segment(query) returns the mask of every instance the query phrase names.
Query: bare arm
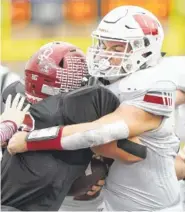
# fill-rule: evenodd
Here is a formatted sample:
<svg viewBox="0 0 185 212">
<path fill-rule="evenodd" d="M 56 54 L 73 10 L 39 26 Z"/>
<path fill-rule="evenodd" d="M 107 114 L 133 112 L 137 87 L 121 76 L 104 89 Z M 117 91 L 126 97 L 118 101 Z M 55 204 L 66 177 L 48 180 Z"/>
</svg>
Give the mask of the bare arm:
<svg viewBox="0 0 185 212">
<path fill-rule="evenodd" d="M 47 150 L 51 149 L 56 150 L 73 150 L 91 147 L 97 146 L 109 143 L 116 140 L 124 139 L 130 137 L 134 137 L 143 133 L 143 132 L 155 129 L 159 126 L 162 120 L 162 116 L 156 116 L 142 110 L 136 107 L 127 105 L 122 105 L 114 112 L 101 118 L 96 121 L 92 122 L 74 125 L 66 126 L 61 128 L 59 127 L 53 127 L 40 130 L 36 130 L 30 133 L 26 139 L 27 133 L 23 132 L 19 132 L 15 134 L 9 142 L 8 149 L 11 154 L 34 150 Z M 54 139 L 49 138 L 45 140 L 39 139 L 39 142 L 37 142 L 37 136 L 46 136 L 49 131 L 50 129 L 50 134 L 56 135 L 56 132 L 59 132 Z M 119 157 L 123 159 L 128 156 L 123 155 L 120 151 L 117 156 L 113 155 L 108 157 Z M 28 141 L 28 138 L 31 134 L 33 141 Z M 116 148 L 116 143 L 111 144 Z M 27 140 L 27 142 L 24 141 Z"/>
<path fill-rule="evenodd" d="M 185 92 L 178 90 L 176 92 L 176 104 L 175 102 L 176 106 L 182 105 L 180 104 L 185 104 Z"/>
<path fill-rule="evenodd" d="M 116 159 L 128 162 L 137 162 L 142 160 L 142 158 L 138 157 L 123 150 L 117 147 L 117 141 L 113 141 L 113 142 L 107 144 L 94 147 L 91 148 L 93 152 L 104 157 L 115 159 Z M 139 137 L 132 137 L 134 138 L 129 138 L 129 141 L 132 142 L 142 145 L 141 141 L 137 138 Z"/>
<path fill-rule="evenodd" d="M 129 129 L 129 137 L 133 137 L 142 134 L 143 132 L 155 129 L 159 126 L 162 120 L 162 116 L 157 116 L 144 111 L 143 110 L 133 106 L 127 105 L 120 105 L 117 110 L 112 113 L 105 116 L 93 122 L 91 122 L 79 124 L 72 125 L 64 127 L 63 132 L 63 137 L 71 135 L 75 133 L 83 132 L 101 127 L 103 125 L 108 124 L 112 124 L 119 121 L 124 121 L 127 125 Z"/>
</svg>

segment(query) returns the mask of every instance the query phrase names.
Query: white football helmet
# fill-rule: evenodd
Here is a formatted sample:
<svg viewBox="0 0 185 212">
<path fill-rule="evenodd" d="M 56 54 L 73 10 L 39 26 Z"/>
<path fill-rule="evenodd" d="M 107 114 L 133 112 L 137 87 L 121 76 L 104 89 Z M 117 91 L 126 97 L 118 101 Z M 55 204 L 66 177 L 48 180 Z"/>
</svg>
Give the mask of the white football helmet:
<svg viewBox="0 0 185 212">
<path fill-rule="evenodd" d="M 145 9 L 135 6 L 121 6 L 110 11 L 102 20 L 95 31 L 94 30 L 92 34 L 93 44 L 88 50 L 87 55 L 87 60 L 88 64 L 89 74 L 96 77 L 102 77 L 106 78 L 113 79 L 125 76 L 136 71 L 147 67 L 156 65 L 158 61 L 161 57 L 161 49 L 164 37 L 163 29 L 158 19 L 150 12 Z M 105 45 L 106 41 L 108 43 L 119 44 L 115 46 L 119 46 L 121 43 L 124 47 L 121 51 L 114 48 L 110 49 Z M 113 58 L 117 62 L 112 62 Z"/>
</svg>

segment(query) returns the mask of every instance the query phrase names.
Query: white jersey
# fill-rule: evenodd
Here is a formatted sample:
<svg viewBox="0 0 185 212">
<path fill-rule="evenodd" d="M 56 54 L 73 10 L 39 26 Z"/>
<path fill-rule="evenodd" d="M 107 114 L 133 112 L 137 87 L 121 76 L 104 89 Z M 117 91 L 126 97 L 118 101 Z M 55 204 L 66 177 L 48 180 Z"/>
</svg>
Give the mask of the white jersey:
<svg viewBox="0 0 185 212">
<path fill-rule="evenodd" d="M 177 135 L 183 143 L 184 141 L 185 143 L 185 104 L 182 105 L 176 108 L 175 119 L 175 131 Z"/>
<path fill-rule="evenodd" d="M 174 120 L 172 114 L 174 110 L 175 97 L 174 96 L 176 88 L 179 82 L 179 75 L 171 73 L 171 70 L 177 70 L 179 64 L 168 58 L 164 58 L 157 66 L 147 69 L 139 71 L 108 86 L 110 90 L 114 92 L 119 97 L 121 104 L 126 104 L 133 105 L 153 114 L 164 116 L 163 120 L 158 129 L 146 132 L 140 135 L 139 139 L 146 145 L 148 150 L 146 159 L 138 163 L 128 164 L 116 160 L 111 167 L 106 181 L 106 185 L 103 192 L 105 201 L 106 209 L 111 210 L 142 211 L 160 210 L 164 208 L 168 208 L 177 204 L 180 202 L 180 190 L 174 167 L 174 160 L 179 148 L 179 139 L 175 136 L 174 129 Z"/>
<path fill-rule="evenodd" d="M 179 180 L 180 185 L 181 195 L 181 199 L 183 207 L 184 212 L 185 210 L 185 180 L 181 180 L 180 182 Z"/>
<path fill-rule="evenodd" d="M 86 201 L 76 200 L 75 201 L 73 196 L 66 196 L 59 210 L 60 211 L 96 211 L 96 210 L 101 203 L 102 203 L 103 199 L 102 195 L 100 195 L 94 199 Z"/>
</svg>

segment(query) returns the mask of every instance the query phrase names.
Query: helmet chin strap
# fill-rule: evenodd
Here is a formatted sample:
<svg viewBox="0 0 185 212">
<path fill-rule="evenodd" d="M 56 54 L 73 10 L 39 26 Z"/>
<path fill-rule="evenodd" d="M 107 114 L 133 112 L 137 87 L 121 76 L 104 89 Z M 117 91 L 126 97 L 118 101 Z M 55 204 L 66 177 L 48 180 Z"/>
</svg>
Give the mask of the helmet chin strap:
<svg viewBox="0 0 185 212">
<path fill-rule="evenodd" d="M 116 81 L 121 78 L 123 78 L 119 76 L 115 77 L 117 76 L 113 77 L 104 77 L 105 80 L 107 80 L 111 83 L 115 82 Z"/>
</svg>

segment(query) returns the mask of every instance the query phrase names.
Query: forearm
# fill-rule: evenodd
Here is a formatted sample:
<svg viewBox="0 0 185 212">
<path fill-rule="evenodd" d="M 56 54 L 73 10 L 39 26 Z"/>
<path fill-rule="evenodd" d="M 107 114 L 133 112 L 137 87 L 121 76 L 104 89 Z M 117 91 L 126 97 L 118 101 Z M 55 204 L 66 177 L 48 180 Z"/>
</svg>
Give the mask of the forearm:
<svg viewBox="0 0 185 212">
<path fill-rule="evenodd" d="M 86 125 L 90 127 L 88 131 L 75 133 L 69 136 L 66 136 L 78 129 L 80 131 L 85 129 L 80 127 L 82 126 L 78 124 L 77 128 L 71 128 L 71 126 L 67 127 L 60 126 L 43 129 L 39 130 L 35 130 L 27 134 L 23 133 L 19 133 L 10 141 L 9 146 L 10 151 L 15 151 L 14 148 L 19 149 L 19 148 L 14 146 L 20 146 L 15 144 L 16 137 L 23 136 L 23 140 L 19 139 L 21 148 L 21 152 L 27 150 L 31 151 L 40 150 L 74 150 L 92 147 L 107 143 L 109 143 L 114 140 L 124 137 L 128 137 L 128 129 L 124 122 L 118 122 L 111 124 L 102 125 L 95 123 L 91 123 Z M 27 141 L 24 143 L 24 138 Z M 70 128 L 72 129 L 70 132 Z M 94 126 L 94 128 L 91 127 Z M 18 142 L 18 138 L 17 141 Z"/>
<path fill-rule="evenodd" d="M 0 126 L 0 138 L 1 144 L 11 138 L 16 131 L 17 131 L 17 127 L 16 124 L 11 121 L 5 121 L 1 123 Z"/>
<path fill-rule="evenodd" d="M 62 136 L 64 137 L 72 135 L 76 133 L 84 132 L 87 131 L 97 129 L 101 127 L 105 124 L 113 124 L 118 121 L 119 121 L 123 120 L 114 112 L 107 115 L 96 120 L 97 121 L 83 123 L 70 125 L 64 127 Z"/>
<path fill-rule="evenodd" d="M 161 117 L 154 116 L 141 110 L 136 108 L 133 106 L 120 106 L 115 112 L 105 116 L 101 118 L 96 121 L 85 124 L 79 125 L 74 125 L 68 126 L 63 128 L 63 134 L 61 139 L 61 143 L 65 148 L 70 149 L 75 149 L 91 147 L 109 143 L 115 140 L 125 139 L 125 138 L 138 136 L 139 135 L 146 131 L 151 130 L 156 128 L 160 125 L 161 121 Z M 77 132 L 74 134 L 72 133 Z"/>
<path fill-rule="evenodd" d="M 42 130 L 44 132 L 31 132 L 31 134 L 28 138 L 30 146 L 31 147 L 27 149 L 34 150 L 46 150 L 48 149 L 73 150 L 92 147 L 100 145 L 109 143 L 115 140 L 125 139 L 129 137 L 134 137 L 143 133 L 143 132 L 157 128 L 161 122 L 161 117 L 155 117 L 152 115 L 134 107 L 135 106 L 122 106 L 114 112 L 99 119 L 93 122 L 67 126 L 56 129 L 58 127 L 54 127 L 50 132 L 50 135 L 45 139 L 48 129 Z M 40 138 L 37 138 L 39 134 Z M 41 142 L 37 142 L 38 139 Z"/>
<path fill-rule="evenodd" d="M 99 148 L 95 147 L 92 148 L 93 152 L 99 155 L 104 157 L 109 158 L 116 160 L 120 160 L 122 161 L 131 163 L 136 162 L 143 160 L 143 159 L 139 157 L 129 153 L 128 152 L 121 149 L 117 147 L 117 142 L 112 142 L 112 143 L 104 145 L 99 146 L 97 147 Z"/>
<path fill-rule="evenodd" d="M 79 132 L 69 136 L 64 137 L 66 136 L 63 135 L 61 139 L 61 144 L 64 149 L 72 150 L 97 146 L 103 144 L 109 143 L 114 140 L 118 140 L 122 138 L 127 138 L 129 134 L 129 131 L 127 126 L 123 121 L 119 121 L 112 124 L 107 124 L 103 125 L 97 124 L 92 123 L 92 126 L 94 126 L 94 128 L 90 127 L 89 130 L 87 130 L 83 132 Z M 64 132 L 65 132 L 65 127 L 63 128 Z"/>
<path fill-rule="evenodd" d="M 91 148 L 93 152 L 94 152 L 97 154 L 107 158 L 116 159 L 128 162 L 135 162 L 140 161 L 146 158 L 147 153 L 147 149 L 137 137 L 132 138 L 126 139 L 124 141 L 122 140 L 117 142 L 117 141 L 112 142 L 108 144 L 98 146 Z M 120 141 L 121 143 L 122 148 L 119 147 Z"/>
</svg>

